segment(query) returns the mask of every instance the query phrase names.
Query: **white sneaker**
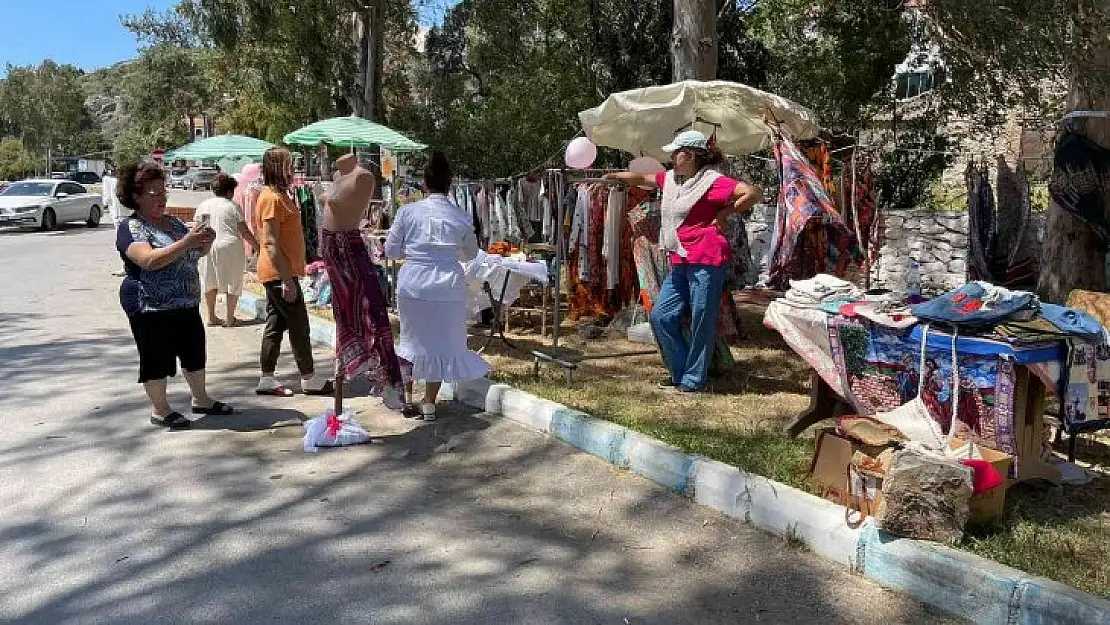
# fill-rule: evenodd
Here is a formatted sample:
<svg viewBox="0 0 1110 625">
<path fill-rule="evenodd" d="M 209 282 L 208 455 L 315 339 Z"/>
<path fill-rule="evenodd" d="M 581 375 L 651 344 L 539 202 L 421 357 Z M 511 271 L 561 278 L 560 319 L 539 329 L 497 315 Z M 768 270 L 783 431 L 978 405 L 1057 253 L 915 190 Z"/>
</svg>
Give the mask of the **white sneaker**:
<svg viewBox="0 0 1110 625">
<path fill-rule="evenodd" d="M 436 404 L 421 403 L 420 407 L 421 419 L 425 421 L 432 421 L 436 420 Z"/>
<path fill-rule="evenodd" d="M 315 375 L 301 378 L 301 387 L 303 392 L 318 392 L 324 389 L 328 381 L 320 378 Z"/>
</svg>

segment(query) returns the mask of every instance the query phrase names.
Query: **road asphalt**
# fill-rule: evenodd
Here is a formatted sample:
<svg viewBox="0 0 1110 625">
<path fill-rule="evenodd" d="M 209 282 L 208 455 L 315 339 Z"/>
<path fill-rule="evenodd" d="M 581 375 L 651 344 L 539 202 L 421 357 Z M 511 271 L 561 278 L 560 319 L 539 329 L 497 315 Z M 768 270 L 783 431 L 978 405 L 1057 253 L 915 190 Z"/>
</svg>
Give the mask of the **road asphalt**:
<svg viewBox="0 0 1110 625">
<path fill-rule="evenodd" d="M 208 329 L 209 372 L 212 394 L 242 411 L 231 417 L 200 420 L 191 431 L 172 433 L 153 428 L 136 374 L 136 353 L 117 296 L 113 234 L 108 226 L 93 230 L 75 227 L 52 233 L 0 231 L 0 250 L 6 277 L 0 296 L 0 555 L 0 621 L 8 623 L 613 623 L 943 623 L 952 621 L 780 540 L 712 512 L 552 439 L 499 419 L 450 405 L 434 425 L 410 421 L 384 410 L 377 399 L 352 397 L 359 419 L 379 437 L 374 444 L 309 454 L 302 451 L 300 422 L 327 408 L 326 398 L 271 399 L 253 396 L 261 326 Z M 182 379 L 171 381 L 172 400 L 180 410 L 189 404 Z M 284 354 L 279 373 L 294 381 L 291 356 Z M 317 351 L 320 371 L 330 371 L 327 349 Z"/>
</svg>

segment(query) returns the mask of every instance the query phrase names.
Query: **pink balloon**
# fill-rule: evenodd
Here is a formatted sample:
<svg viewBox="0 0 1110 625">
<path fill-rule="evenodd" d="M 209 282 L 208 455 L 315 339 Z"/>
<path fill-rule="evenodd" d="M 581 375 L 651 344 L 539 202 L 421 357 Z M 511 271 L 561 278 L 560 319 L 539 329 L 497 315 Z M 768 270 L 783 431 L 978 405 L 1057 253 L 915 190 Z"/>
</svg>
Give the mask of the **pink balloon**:
<svg viewBox="0 0 1110 625">
<path fill-rule="evenodd" d="M 257 180 L 261 175 L 261 164 L 252 163 L 247 165 L 242 169 L 241 176 L 241 182 L 248 184 Z"/>
<path fill-rule="evenodd" d="M 565 156 L 565 161 L 568 166 L 575 169 L 585 169 L 591 166 L 597 158 L 597 146 L 589 139 L 585 137 L 578 137 L 570 142 L 567 148 Z"/>
<path fill-rule="evenodd" d="M 646 175 L 654 174 L 665 171 L 665 168 L 661 162 L 654 158 L 645 156 L 641 156 L 631 161 L 629 167 L 629 171 L 639 174 Z"/>
</svg>

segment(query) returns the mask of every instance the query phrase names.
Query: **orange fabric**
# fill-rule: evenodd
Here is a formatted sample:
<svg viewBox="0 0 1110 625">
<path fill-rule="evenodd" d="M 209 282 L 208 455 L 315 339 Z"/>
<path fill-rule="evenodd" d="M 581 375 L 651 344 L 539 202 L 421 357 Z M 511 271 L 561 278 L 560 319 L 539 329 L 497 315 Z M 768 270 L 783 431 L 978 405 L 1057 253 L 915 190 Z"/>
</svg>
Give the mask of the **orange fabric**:
<svg viewBox="0 0 1110 625">
<path fill-rule="evenodd" d="M 276 220 L 278 224 L 277 239 L 279 249 L 288 259 L 293 276 L 301 277 L 305 275 L 306 255 L 306 247 L 299 209 L 290 198 L 267 187 L 260 194 L 255 207 L 256 229 L 263 244 L 265 243 L 265 230 L 264 225 L 267 221 Z M 258 281 L 263 283 L 280 280 L 281 276 L 264 248 L 259 255 L 257 270 Z"/>
</svg>

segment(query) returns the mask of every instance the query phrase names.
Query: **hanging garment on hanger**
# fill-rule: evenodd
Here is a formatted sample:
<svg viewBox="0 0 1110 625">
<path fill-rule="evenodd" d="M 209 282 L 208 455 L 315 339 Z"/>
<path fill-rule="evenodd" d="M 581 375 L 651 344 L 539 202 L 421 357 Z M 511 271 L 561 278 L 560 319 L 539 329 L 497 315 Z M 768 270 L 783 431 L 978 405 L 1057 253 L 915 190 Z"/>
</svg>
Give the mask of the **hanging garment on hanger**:
<svg viewBox="0 0 1110 625">
<path fill-rule="evenodd" d="M 505 201 L 500 189 L 494 186 L 489 190 L 492 198 L 494 223 L 491 235 L 491 243 L 506 241 L 510 235 L 509 215 Z"/>
<path fill-rule="evenodd" d="M 590 212 L 589 195 L 583 185 L 577 188 L 570 234 L 568 240 L 568 248 L 570 255 L 577 259 L 577 278 L 582 281 L 588 280 L 590 269 L 588 255 L 588 227 Z"/>
<path fill-rule="evenodd" d="M 618 284 L 620 271 L 620 254 L 622 227 L 625 216 L 627 194 L 623 188 L 615 186 L 610 189 L 606 208 L 604 225 L 602 253 L 606 263 L 606 288 L 611 290 L 616 288 Z"/>
<path fill-rule="evenodd" d="M 970 280 L 980 280 L 993 283 L 994 279 L 990 264 L 993 253 L 995 234 L 995 202 L 987 168 L 972 162 L 968 166 L 965 176 L 968 193 L 969 229 L 968 270 Z"/>
<path fill-rule="evenodd" d="M 792 279 L 801 279 L 824 273 L 842 276 L 853 258 L 854 238 L 829 196 L 816 170 L 795 145 L 786 138 L 780 136 L 775 139 L 775 155 L 780 167 L 781 183 L 773 240 L 768 256 L 767 282 L 782 289 Z"/>
<path fill-rule="evenodd" d="M 1096 144 L 1082 135 L 1067 133 L 1059 140 L 1054 160 L 1054 167 L 1049 186 L 1051 196 L 1058 206 L 1088 224 L 1106 240 L 1110 237 L 1110 220 L 1105 205 L 1106 185 L 1110 183 L 1110 151 Z"/>
<path fill-rule="evenodd" d="M 551 195 L 553 187 L 550 183 L 550 178 L 545 177 L 541 185 L 541 215 L 542 225 L 541 229 L 543 241 L 549 244 L 554 243 L 554 218 L 552 208 L 554 204 Z"/>
<path fill-rule="evenodd" d="M 851 158 L 855 159 L 855 180 L 853 188 L 853 174 L 851 162 L 845 164 L 840 187 L 845 191 L 846 203 L 839 209 L 849 226 L 850 233 L 855 236 L 857 218 L 859 233 L 863 240 L 857 242 L 861 254 L 867 254 L 872 263 L 877 262 L 882 243 L 882 235 L 881 228 L 877 227 L 879 217 L 871 158 L 864 152 L 855 152 Z M 854 216 L 851 203 L 853 190 L 855 198 Z"/>
<path fill-rule="evenodd" d="M 727 281 L 733 289 L 738 289 L 755 284 L 758 279 L 759 269 L 753 260 L 744 218 L 738 214 L 731 214 L 728 219 L 726 235 L 732 251 L 732 258 L 727 268 Z"/>
<path fill-rule="evenodd" d="M 513 182 L 509 184 L 507 191 L 507 201 L 513 225 L 512 235 L 515 241 L 521 244 L 526 243 L 530 241 L 533 233 L 532 225 L 525 214 L 522 202 L 522 198 L 517 183 Z"/>
<path fill-rule="evenodd" d="M 312 262 L 320 258 L 319 253 L 319 235 L 317 207 L 315 197 L 309 185 L 300 185 L 293 189 L 294 198 L 300 210 L 301 223 L 305 242 L 306 262 Z"/>
<path fill-rule="evenodd" d="M 823 187 L 830 198 L 838 197 L 839 193 L 837 186 L 833 178 L 832 167 L 832 159 L 826 143 L 820 141 L 811 147 L 806 148 L 805 155 L 807 159 L 813 166 Z"/>
<path fill-rule="evenodd" d="M 482 228 L 482 238 L 484 241 L 483 248 L 487 249 L 491 242 L 492 232 L 491 204 L 488 192 L 484 185 L 478 184 L 475 199 L 478 213 Z"/>
<path fill-rule="evenodd" d="M 541 201 L 541 183 L 537 180 L 530 180 L 526 177 L 519 179 L 517 188 L 521 206 L 526 220 L 531 221 L 541 221 L 543 217 Z"/>
</svg>

